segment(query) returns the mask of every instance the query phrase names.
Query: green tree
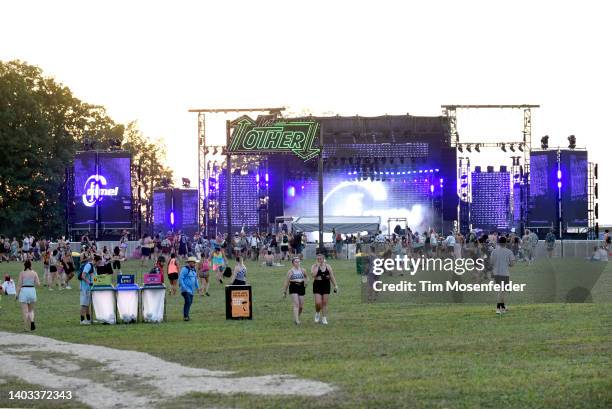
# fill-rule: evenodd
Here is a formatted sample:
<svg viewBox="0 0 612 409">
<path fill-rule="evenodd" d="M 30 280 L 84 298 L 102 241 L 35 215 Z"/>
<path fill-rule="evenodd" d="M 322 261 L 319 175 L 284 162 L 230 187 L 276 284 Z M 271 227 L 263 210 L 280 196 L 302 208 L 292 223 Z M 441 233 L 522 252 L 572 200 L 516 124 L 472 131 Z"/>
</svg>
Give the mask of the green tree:
<svg viewBox="0 0 612 409">
<path fill-rule="evenodd" d="M 113 121 L 103 107 L 82 102 L 72 94 L 69 88 L 44 75 L 41 69 L 21 61 L 0 62 L 0 233 L 12 235 L 32 233 L 38 236 L 55 237 L 65 232 L 66 189 L 65 173 L 76 152 L 85 148 L 96 149 L 118 148 L 125 141 L 125 148 L 144 164 L 146 172 L 141 181 L 151 186 L 163 177 L 171 177 L 171 172 L 163 166 L 164 148 L 160 143 L 150 142 L 137 131 L 135 123 L 126 127 Z M 134 139 L 136 133 L 140 139 Z M 145 215 L 150 214 L 146 208 Z"/>
<path fill-rule="evenodd" d="M 141 223 L 140 228 L 141 232 L 152 232 L 153 219 L 152 198 L 154 188 L 164 185 L 172 185 L 172 171 L 164 165 L 166 157 L 165 145 L 159 141 L 152 141 L 145 137 L 138 128 L 136 122 L 132 122 L 127 125 L 125 130 L 122 148 L 132 153 L 132 185 L 133 195 L 140 200 L 140 212 L 142 216 L 139 222 Z"/>
</svg>

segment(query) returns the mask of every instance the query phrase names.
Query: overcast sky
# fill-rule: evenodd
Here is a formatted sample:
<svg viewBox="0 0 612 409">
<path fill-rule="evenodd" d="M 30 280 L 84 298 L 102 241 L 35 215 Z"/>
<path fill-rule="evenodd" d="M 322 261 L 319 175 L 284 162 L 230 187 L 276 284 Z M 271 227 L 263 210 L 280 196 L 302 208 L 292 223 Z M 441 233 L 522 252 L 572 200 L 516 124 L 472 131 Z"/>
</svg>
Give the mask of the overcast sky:
<svg viewBox="0 0 612 409">
<path fill-rule="evenodd" d="M 611 7 L 604 1 L 557 2 L 429 1 L 408 2 L 256 1 L 51 1 L 4 1 L 0 7 L 0 60 L 21 59 L 41 67 L 45 73 L 68 85 L 81 100 L 106 106 L 114 119 L 121 122 L 137 120 L 147 136 L 166 140 L 169 163 L 178 179 L 183 176 L 197 179 L 196 116 L 186 110 L 199 107 L 286 106 L 292 111 L 331 112 L 348 115 L 412 114 L 439 115 L 441 104 L 465 104 L 526 103 L 542 105 L 533 114 L 533 143 L 538 146 L 541 135 L 550 134 L 550 146 L 567 146 L 567 135 L 576 134 L 578 146 L 589 148 L 590 160 L 600 163 L 600 223 L 612 224 L 612 167 L 607 160 L 610 156 L 610 100 L 612 93 L 610 46 L 612 38 Z M 493 137 L 520 139 L 522 123 L 518 114 L 469 112 L 458 116 L 462 139 Z M 210 137 L 213 144 L 224 139 L 224 126 L 216 126 L 211 117 Z M 476 160 L 484 165 L 502 163 L 497 155 L 480 154 Z"/>
</svg>

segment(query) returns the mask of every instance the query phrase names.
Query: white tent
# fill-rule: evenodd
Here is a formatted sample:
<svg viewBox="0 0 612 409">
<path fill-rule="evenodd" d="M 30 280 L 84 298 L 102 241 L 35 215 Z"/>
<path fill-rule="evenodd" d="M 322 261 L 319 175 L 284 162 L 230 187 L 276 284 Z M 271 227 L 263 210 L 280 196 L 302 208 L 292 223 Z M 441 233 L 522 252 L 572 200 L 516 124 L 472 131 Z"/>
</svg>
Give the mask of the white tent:
<svg viewBox="0 0 612 409">
<path fill-rule="evenodd" d="M 331 233 L 333 229 L 337 233 L 346 234 L 357 233 L 365 231 L 372 233 L 377 233 L 380 227 L 381 219 L 377 216 L 324 216 L 323 232 Z M 299 217 L 293 221 L 292 226 L 294 230 L 308 233 L 319 230 L 319 219 L 316 217 Z"/>
</svg>

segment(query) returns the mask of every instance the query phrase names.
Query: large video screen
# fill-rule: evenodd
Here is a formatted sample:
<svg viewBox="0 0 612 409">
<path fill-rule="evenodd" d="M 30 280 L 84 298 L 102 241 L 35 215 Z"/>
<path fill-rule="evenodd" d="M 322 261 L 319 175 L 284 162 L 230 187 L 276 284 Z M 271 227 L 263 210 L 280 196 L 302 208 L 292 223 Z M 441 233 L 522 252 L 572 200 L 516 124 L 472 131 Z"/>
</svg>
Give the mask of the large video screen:
<svg viewBox="0 0 612 409">
<path fill-rule="evenodd" d="M 77 225 L 101 223 L 102 228 L 131 228 L 132 207 L 131 186 L 131 158 L 128 152 L 81 152 L 76 155 L 74 162 L 74 217 L 73 224 Z"/>
<path fill-rule="evenodd" d="M 530 155 L 530 176 L 529 195 L 528 218 L 528 225 L 534 227 L 551 227 L 556 224 L 557 216 L 557 196 L 558 192 L 557 187 L 557 150 L 551 151 L 532 151 Z"/>
<path fill-rule="evenodd" d="M 196 189 L 159 189 L 154 191 L 153 196 L 153 215 L 154 229 L 156 233 L 165 233 L 169 231 L 181 231 L 189 235 L 191 235 L 198 231 L 198 208 L 197 204 L 198 197 L 198 193 Z"/>
<path fill-rule="evenodd" d="M 509 172 L 472 172 L 472 200 L 470 216 L 472 227 L 486 231 L 500 231 L 504 232 L 509 230 L 511 223 L 510 190 L 510 176 Z"/>
<path fill-rule="evenodd" d="M 95 195 L 93 190 L 97 185 L 95 181 L 90 177 L 97 174 L 97 156 L 96 152 L 82 152 L 77 154 L 74 160 L 74 196 L 72 200 L 73 204 L 74 216 L 72 223 L 75 225 L 84 225 L 96 223 L 96 218 Z"/>
<path fill-rule="evenodd" d="M 588 227 L 588 157 L 586 151 L 565 150 L 560 152 L 561 182 L 562 213 L 564 226 L 569 228 L 574 227 Z"/>
<path fill-rule="evenodd" d="M 131 172 L 131 157 L 126 152 L 110 152 L 106 153 L 100 153 L 98 157 L 101 193 L 108 192 L 105 194 L 100 194 L 99 200 L 100 214 L 100 221 L 107 228 L 130 227 L 132 218 Z M 103 183 L 106 179 L 106 185 Z"/>
<path fill-rule="evenodd" d="M 441 217 L 440 210 L 434 208 L 442 196 L 444 178 L 441 178 L 434 170 L 427 169 L 410 172 L 387 172 L 370 179 L 355 178 L 351 175 L 329 174 L 324 177 L 324 216 L 381 216 L 381 230 L 387 232 L 389 218 L 407 219 L 404 221 L 391 221 L 391 231 L 397 224 L 402 228 L 409 227 L 415 232 L 423 232 L 432 227 L 438 225 Z M 285 216 L 316 216 L 318 212 L 318 181 L 309 178 L 305 180 L 285 180 L 284 211 Z"/>
</svg>

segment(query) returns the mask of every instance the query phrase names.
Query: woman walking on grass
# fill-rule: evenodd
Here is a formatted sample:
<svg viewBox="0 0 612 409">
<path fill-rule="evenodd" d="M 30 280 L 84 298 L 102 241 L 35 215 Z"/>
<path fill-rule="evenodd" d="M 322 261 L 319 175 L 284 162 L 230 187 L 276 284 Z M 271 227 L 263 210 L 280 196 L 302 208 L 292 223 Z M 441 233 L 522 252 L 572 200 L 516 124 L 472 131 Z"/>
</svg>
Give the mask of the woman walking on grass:
<svg viewBox="0 0 612 409">
<path fill-rule="evenodd" d="M 205 292 L 206 296 L 210 295 L 208 291 L 209 286 L 210 262 L 208 258 L 203 258 L 200 264 L 199 271 L 198 275 L 200 280 L 200 287 L 198 291 L 199 295 L 203 295 Z"/>
<path fill-rule="evenodd" d="M 167 272 L 171 287 L 170 292 L 171 295 L 176 295 L 177 289 L 177 281 L 179 278 L 179 265 L 175 253 L 171 253 L 167 266 Z"/>
<path fill-rule="evenodd" d="M 315 306 L 316 310 L 315 317 L 315 323 L 328 324 L 327 317 L 328 303 L 331 286 L 330 284 L 333 284 L 335 293 L 337 292 L 338 288 L 336 280 L 332 269 L 330 265 L 326 263 L 325 258 L 323 254 L 317 254 L 317 263 L 314 264 L 311 269 L 311 273 L 313 278 L 313 290 L 315 301 Z"/>
<path fill-rule="evenodd" d="M 216 279 L 222 284 L 223 282 L 221 278 L 225 268 L 226 262 L 225 256 L 224 256 L 222 251 L 221 251 L 220 247 L 215 247 L 215 248 L 211 256 L 212 266 L 213 270 L 216 274 Z"/>
<path fill-rule="evenodd" d="M 247 269 L 245 265 L 241 256 L 237 256 L 236 259 L 236 264 L 234 270 L 233 280 L 229 280 L 232 282 L 232 285 L 246 285 L 246 277 Z"/>
<path fill-rule="evenodd" d="M 292 261 L 292 268 L 288 271 L 283 290 L 284 295 L 286 298 L 288 289 L 293 302 L 293 315 L 295 325 L 300 325 L 300 316 L 303 311 L 304 303 L 305 290 L 308 278 L 304 270 L 300 265 L 301 261 L 299 257 L 294 257 Z"/>
<path fill-rule="evenodd" d="M 25 326 L 24 330 L 35 330 L 34 315 L 34 306 L 37 299 L 37 296 L 35 287 L 40 285 L 38 274 L 31 269 L 31 262 L 27 259 L 24 263 L 24 270 L 19 275 L 16 293 L 17 298 L 21 304 L 22 314 Z"/>
</svg>

